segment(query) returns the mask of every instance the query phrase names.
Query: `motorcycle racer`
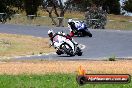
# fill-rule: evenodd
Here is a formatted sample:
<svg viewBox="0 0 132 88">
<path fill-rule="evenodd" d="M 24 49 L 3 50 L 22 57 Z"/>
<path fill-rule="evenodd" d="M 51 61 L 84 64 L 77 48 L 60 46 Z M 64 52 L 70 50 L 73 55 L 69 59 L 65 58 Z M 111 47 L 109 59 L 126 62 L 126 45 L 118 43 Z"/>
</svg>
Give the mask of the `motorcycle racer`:
<svg viewBox="0 0 132 88">
<path fill-rule="evenodd" d="M 91 34 L 88 30 L 87 28 L 88 28 L 86 24 L 82 21 L 74 21 L 73 19 L 69 19 L 68 21 L 68 25 L 70 32 L 70 36 L 72 37 L 77 34 L 80 33 L 84 34 L 83 35 L 83 36 Z M 91 37 L 91 36 L 90 35 L 90 37 Z"/>
<path fill-rule="evenodd" d="M 54 41 L 53 43 L 54 39 L 54 37 L 58 35 L 61 36 L 66 37 L 66 39 L 68 39 L 72 42 L 73 42 L 74 45 L 77 45 L 77 43 L 72 39 L 70 35 L 67 34 L 66 36 L 66 34 L 62 32 L 54 33 L 54 31 L 53 30 L 49 30 L 48 33 L 48 35 L 50 39 L 50 46 L 54 45 Z"/>
<path fill-rule="evenodd" d="M 69 19 L 68 22 L 68 26 L 70 29 L 69 28 L 70 32 L 70 35 L 73 36 L 74 36 L 74 32 L 72 32 L 77 30 L 80 31 L 78 30 L 83 31 L 85 29 L 85 25 L 84 22 L 76 21 L 72 20 L 74 19 Z"/>
<path fill-rule="evenodd" d="M 48 33 L 48 34 L 50 38 L 50 48 L 52 46 L 56 49 L 58 50 L 55 52 L 59 55 L 66 53 L 67 54 L 71 56 L 72 56 L 76 55 L 81 56 L 82 54 L 81 50 L 76 42 L 74 41 L 73 40 L 70 36 L 65 34 L 66 33 L 60 32 L 54 33 L 53 30 L 49 30 Z M 65 46 L 69 45 L 68 46 L 68 47 Z"/>
</svg>

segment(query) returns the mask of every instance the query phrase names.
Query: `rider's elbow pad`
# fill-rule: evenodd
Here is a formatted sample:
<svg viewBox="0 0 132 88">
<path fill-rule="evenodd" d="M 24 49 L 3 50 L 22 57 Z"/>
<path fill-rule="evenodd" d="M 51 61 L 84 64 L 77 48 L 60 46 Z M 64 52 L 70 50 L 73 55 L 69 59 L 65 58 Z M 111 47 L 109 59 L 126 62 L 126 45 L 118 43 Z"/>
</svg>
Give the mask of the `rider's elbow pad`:
<svg viewBox="0 0 132 88">
<path fill-rule="evenodd" d="M 71 38 L 72 37 L 74 36 L 74 32 L 72 30 L 70 33 Z"/>
</svg>

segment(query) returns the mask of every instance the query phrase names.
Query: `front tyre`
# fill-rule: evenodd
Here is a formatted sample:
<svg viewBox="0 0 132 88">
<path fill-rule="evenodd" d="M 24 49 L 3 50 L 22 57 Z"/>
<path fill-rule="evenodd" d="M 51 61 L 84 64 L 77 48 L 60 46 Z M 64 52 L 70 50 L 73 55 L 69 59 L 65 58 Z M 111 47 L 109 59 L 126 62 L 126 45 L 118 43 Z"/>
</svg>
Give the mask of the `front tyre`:
<svg viewBox="0 0 132 88">
<path fill-rule="evenodd" d="M 82 56 L 82 52 L 80 48 L 78 46 L 76 52 L 76 53 L 78 56 Z"/>
<path fill-rule="evenodd" d="M 77 56 L 78 54 L 78 56 L 82 56 L 82 52 L 78 52 Z"/>
<path fill-rule="evenodd" d="M 68 44 L 64 44 L 62 47 L 62 48 L 66 54 L 71 56 L 75 56 L 75 54 L 74 54 L 72 49 L 70 45 Z"/>
<path fill-rule="evenodd" d="M 90 31 L 87 30 L 86 33 L 87 36 L 92 37 L 92 33 L 91 35 Z"/>
<path fill-rule="evenodd" d="M 59 55 L 63 54 L 63 52 L 59 50 L 58 51 L 57 49 L 56 54 Z"/>
<path fill-rule="evenodd" d="M 92 35 L 89 31 L 88 36 L 91 37 L 92 37 Z"/>
</svg>

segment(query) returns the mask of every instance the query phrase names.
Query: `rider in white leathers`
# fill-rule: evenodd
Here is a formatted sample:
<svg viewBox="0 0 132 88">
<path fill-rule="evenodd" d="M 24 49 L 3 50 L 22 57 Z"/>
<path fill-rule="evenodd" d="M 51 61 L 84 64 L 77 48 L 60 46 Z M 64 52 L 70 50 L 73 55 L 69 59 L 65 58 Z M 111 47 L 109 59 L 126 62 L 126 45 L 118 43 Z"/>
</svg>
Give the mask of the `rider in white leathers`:
<svg viewBox="0 0 132 88">
<path fill-rule="evenodd" d="M 70 35 L 66 35 L 66 34 L 62 32 L 54 33 L 53 30 L 49 30 L 48 33 L 48 34 L 50 38 L 50 46 L 52 46 L 56 49 L 57 49 L 56 53 L 59 55 L 66 53 L 71 56 L 77 55 L 80 56 L 82 55 L 82 53 L 81 49 L 80 49 L 78 44 L 72 39 Z M 66 49 L 60 50 L 62 49 L 61 45 L 65 44 L 65 43 L 69 45 L 72 49 L 70 51 L 64 50 Z"/>
<path fill-rule="evenodd" d="M 61 36 L 66 37 L 66 39 L 68 39 L 75 45 L 77 45 L 77 43 L 72 39 L 70 35 L 66 35 L 66 34 L 62 32 L 54 33 L 53 30 L 49 30 L 48 33 L 48 34 L 50 38 L 50 46 L 54 45 L 53 38 L 58 35 Z M 58 39 L 59 39 L 59 38 L 58 37 Z"/>
</svg>

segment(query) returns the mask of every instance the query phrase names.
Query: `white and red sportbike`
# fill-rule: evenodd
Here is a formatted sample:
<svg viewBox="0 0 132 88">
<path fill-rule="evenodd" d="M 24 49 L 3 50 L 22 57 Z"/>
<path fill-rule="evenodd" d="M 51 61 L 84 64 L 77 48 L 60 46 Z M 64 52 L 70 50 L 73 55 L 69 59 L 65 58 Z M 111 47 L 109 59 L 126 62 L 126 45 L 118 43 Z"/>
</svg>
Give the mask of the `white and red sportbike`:
<svg viewBox="0 0 132 88">
<path fill-rule="evenodd" d="M 76 56 L 75 55 L 81 56 L 82 55 L 82 51 L 77 44 L 74 44 L 71 40 L 66 38 L 66 37 L 58 35 L 56 35 L 55 37 L 54 35 L 53 42 L 53 47 L 58 50 L 56 52 L 58 55 L 65 54 L 72 56 Z"/>
</svg>

